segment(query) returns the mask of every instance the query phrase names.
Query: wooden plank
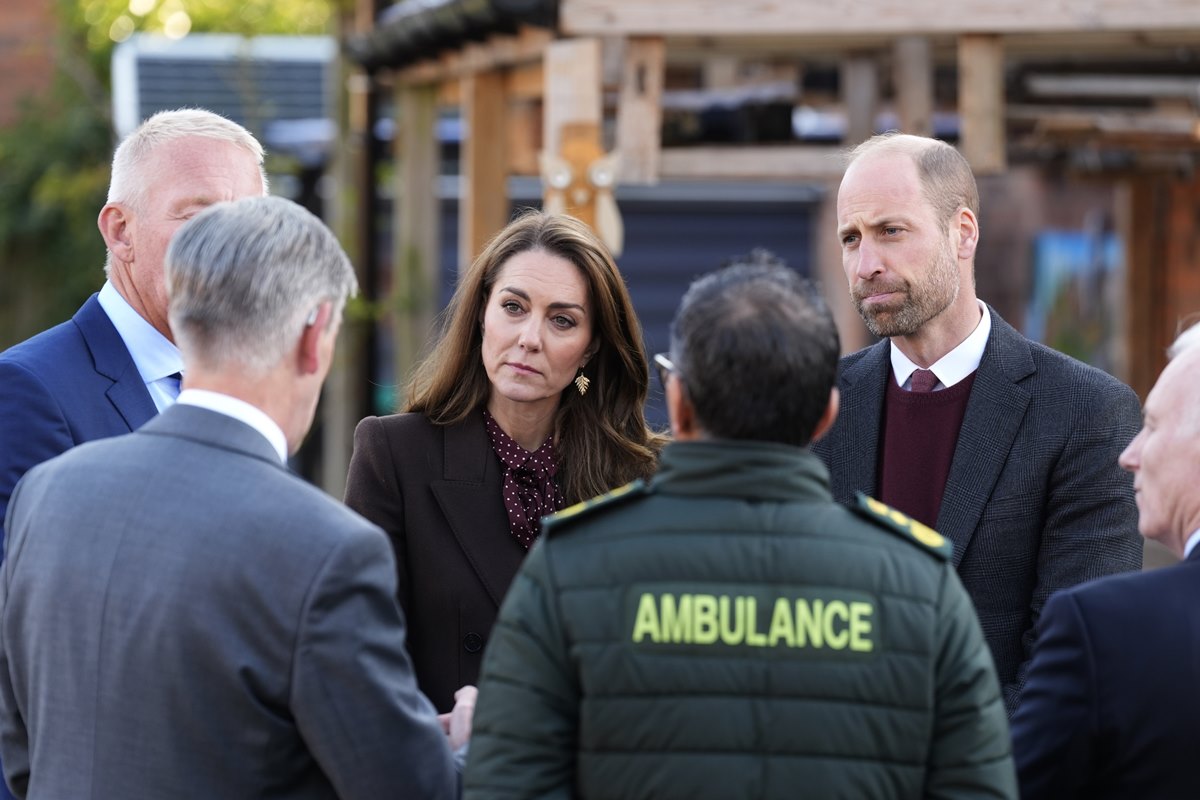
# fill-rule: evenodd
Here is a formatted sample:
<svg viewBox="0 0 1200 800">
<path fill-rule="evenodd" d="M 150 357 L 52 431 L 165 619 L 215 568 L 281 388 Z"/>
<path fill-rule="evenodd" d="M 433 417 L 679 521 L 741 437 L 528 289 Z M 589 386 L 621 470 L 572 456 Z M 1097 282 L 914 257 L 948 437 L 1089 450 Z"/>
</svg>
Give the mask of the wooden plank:
<svg viewBox="0 0 1200 800">
<path fill-rule="evenodd" d="M 818 207 L 813 231 L 815 258 L 814 266 L 815 276 L 838 329 L 842 355 L 852 353 L 870 344 L 873 339 L 854 306 L 847 288 L 847 279 L 842 266 L 841 244 L 837 232 L 837 197 L 840 181 L 840 172 L 838 176 L 828 176 L 824 178 L 822 196 Z"/>
<path fill-rule="evenodd" d="M 633 38 L 627 42 L 620 86 L 616 125 L 616 148 L 620 154 L 620 183 L 653 184 L 658 180 L 662 135 L 662 109 L 661 104 L 665 70 L 665 44 L 662 38 Z"/>
<path fill-rule="evenodd" d="M 466 130 L 462 151 L 463 190 L 459 216 L 459 269 L 464 270 L 492 236 L 507 223 L 509 211 L 506 182 L 508 161 L 506 141 L 504 77 L 499 71 L 477 72 L 462 80 L 463 112 Z"/>
<path fill-rule="evenodd" d="M 396 71 L 395 78 L 398 83 L 416 85 L 435 83 L 464 76 L 470 73 L 534 62 L 541 59 L 543 50 L 554 40 L 554 33 L 545 29 L 523 25 L 515 36 L 495 36 L 483 43 L 466 45 L 458 51 L 445 54 L 436 59 L 419 63 Z"/>
<path fill-rule="evenodd" d="M 1004 85 L 1004 46 L 999 36 L 970 34 L 959 37 L 959 112 L 961 123 L 961 137 L 960 148 L 977 175 L 995 174 L 1004 171 L 1006 167 L 1005 108 Z"/>
<path fill-rule="evenodd" d="M 851 55 L 843 60 L 841 66 L 841 95 L 846 114 L 846 130 L 842 141 L 849 145 L 855 145 L 871 137 L 875 132 L 874 122 L 878 104 L 879 93 L 878 78 L 878 65 L 873 54 L 860 53 Z"/>
<path fill-rule="evenodd" d="M 541 100 L 543 96 L 545 79 L 543 64 L 538 61 L 509 68 L 505 72 L 505 90 L 510 101 Z"/>
<path fill-rule="evenodd" d="M 552 42 L 544 51 L 544 74 L 545 82 L 543 116 L 543 146 L 546 152 L 558 154 L 561 148 L 562 128 L 568 124 L 595 124 L 598 128 L 602 120 L 601 42 L 597 39 L 569 39 Z"/>
<path fill-rule="evenodd" d="M 841 147 L 798 145 L 772 146 L 662 148 L 659 174 L 661 178 L 708 179 L 816 180 L 831 178 L 839 180 L 844 170 L 844 151 Z"/>
<path fill-rule="evenodd" d="M 1151 2 L 1132 2 L 1128 0 L 1057 0 L 1051 3 L 997 2 L 993 0 L 960 0 L 949 5 L 941 0 L 857 0 L 853 2 L 830 2 L 826 0 L 776 0 L 772 2 L 737 3 L 726 0 L 561 0 L 559 6 L 559 30 L 571 36 L 625 35 L 700 36 L 723 37 L 760 34 L 810 36 L 937 34 L 986 33 L 1002 34 L 1071 31 L 1136 31 L 1200 27 L 1200 5 L 1194 0 L 1155 0 Z"/>
<path fill-rule="evenodd" d="M 507 150 L 508 170 L 510 174 L 529 176 L 538 176 L 540 171 L 538 155 L 542 148 L 542 124 L 540 103 L 526 101 L 522 102 L 510 102 L 506 117 L 507 131 Z"/>
<path fill-rule="evenodd" d="M 395 106 L 398 110 L 396 200 L 393 206 L 395 236 L 392 249 L 393 281 L 388 306 L 393 316 L 394 373 L 401 392 L 413 367 L 426 351 L 438 308 L 440 277 L 439 227 L 440 205 L 436 190 L 440 159 L 436 134 L 438 91 L 435 86 L 399 88 L 395 96 Z M 402 405 L 405 398 L 398 393 L 397 402 Z"/>
<path fill-rule="evenodd" d="M 895 66 L 893 77 L 896 100 L 896 108 L 901 130 L 907 133 L 923 136 L 931 136 L 933 132 L 932 122 L 933 106 L 933 66 L 930 39 L 920 36 L 904 36 L 896 40 L 893 51 Z"/>
</svg>

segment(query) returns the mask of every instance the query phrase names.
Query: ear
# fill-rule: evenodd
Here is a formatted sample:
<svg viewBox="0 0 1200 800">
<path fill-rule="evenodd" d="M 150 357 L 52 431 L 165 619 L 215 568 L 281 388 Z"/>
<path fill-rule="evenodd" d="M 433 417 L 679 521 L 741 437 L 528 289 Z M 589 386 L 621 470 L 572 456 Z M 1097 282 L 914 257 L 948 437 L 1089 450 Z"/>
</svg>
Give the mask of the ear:
<svg viewBox="0 0 1200 800">
<path fill-rule="evenodd" d="M 667 408 L 672 434 L 676 441 L 689 441 L 701 438 L 702 433 L 695 415 L 694 409 L 687 394 L 678 378 L 673 377 L 668 381 L 665 392 Z"/>
<path fill-rule="evenodd" d="M 838 388 L 834 387 L 830 390 L 829 399 L 825 410 L 817 423 L 811 436 L 810 443 L 815 442 L 828 432 L 836 419 L 840 405 L 840 394 Z"/>
<path fill-rule="evenodd" d="M 584 352 L 580 366 L 580 368 L 585 367 L 596 354 L 600 348 L 600 341 L 598 337 L 595 337 Z"/>
<path fill-rule="evenodd" d="M 135 223 L 134 215 L 127 207 L 119 203 L 108 203 L 102 209 L 98 217 L 97 224 L 107 248 L 117 260 L 127 263 L 133 261 L 135 256 L 132 240 L 132 228 Z"/>
<path fill-rule="evenodd" d="M 332 303 L 327 301 L 320 304 L 315 311 L 315 315 L 308 319 L 302 332 L 299 344 L 299 358 L 301 373 L 306 374 L 318 374 L 321 368 L 321 343 L 327 331 L 332 313 Z"/>
<path fill-rule="evenodd" d="M 974 213 L 969 209 L 964 207 L 959 210 L 952 221 L 952 225 L 956 226 L 958 236 L 957 251 L 957 258 L 961 261 L 973 261 L 979 237 L 979 230 L 978 221 Z"/>
</svg>

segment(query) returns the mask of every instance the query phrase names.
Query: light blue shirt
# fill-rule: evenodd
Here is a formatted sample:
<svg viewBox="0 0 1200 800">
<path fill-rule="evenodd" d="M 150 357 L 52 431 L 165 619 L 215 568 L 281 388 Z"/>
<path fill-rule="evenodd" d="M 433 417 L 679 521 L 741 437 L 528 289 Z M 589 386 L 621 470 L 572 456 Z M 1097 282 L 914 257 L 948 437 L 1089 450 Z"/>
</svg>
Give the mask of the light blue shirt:
<svg viewBox="0 0 1200 800">
<path fill-rule="evenodd" d="M 982 312 L 981 319 L 972 333 L 951 351 L 929 367 L 939 380 L 932 390 L 936 391 L 953 386 L 975 372 L 981 362 L 991 328 L 990 312 L 982 301 L 976 300 Z M 893 344 L 890 348 L 890 355 L 893 372 L 898 385 L 906 390 L 910 390 L 909 382 L 912 374 L 920 367 L 913 362 Z"/>
<path fill-rule="evenodd" d="M 253 428 L 266 438 L 276 452 L 281 462 L 286 464 L 287 456 L 287 444 L 285 435 L 279 425 L 260 409 L 255 406 L 240 399 L 221 393 L 198 389 L 189 389 L 181 392 L 177 402 L 182 405 L 190 405 L 200 407 L 235 419 Z"/>
<path fill-rule="evenodd" d="M 183 365 L 181 356 L 177 347 L 134 310 L 110 282 L 106 281 L 99 293 L 98 300 L 102 308 L 112 322 L 129 353 L 159 413 L 175 402 L 180 390 L 177 381 L 171 376 L 182 371 Z"/>
</svg>

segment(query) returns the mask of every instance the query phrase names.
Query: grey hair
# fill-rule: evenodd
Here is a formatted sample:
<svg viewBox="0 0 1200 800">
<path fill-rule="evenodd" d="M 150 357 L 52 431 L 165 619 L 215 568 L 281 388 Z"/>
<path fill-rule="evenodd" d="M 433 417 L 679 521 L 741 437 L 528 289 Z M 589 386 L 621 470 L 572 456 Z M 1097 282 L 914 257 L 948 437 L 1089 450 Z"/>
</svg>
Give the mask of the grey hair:
<svg viewBox="0 0 1200 800">
<path fill-rule="evenodd" d="M 1194 348 L 1200 345 L 1200 323 L 1196 323 L 1181 332 L 1170 346 L 1167 351 L 1168 360 L 1173 359 Z"/>
<path fill-rule="evenodd" d="M 141 208 L 147 182 L 138 173 L 152 152 L 165 143 L 187 137 L 197 137 L 229 142 L 239 147 L 255 158 L 259 166 L 264 195 L 268 193 L 268 181 L 263 164 L 264 149 L 251 133 L 241 125 L 210 111 L 196 108 L 159 111 L 147 119 L 121 142 L 114 153 L 107 202 L 120 202 L 137 209 Z"/>
<path fill-rule="evenodd" d="M 293 202 L 281 198 L 258 197 L 214 204 L 183 225 L 172 239 L 163 263 L 171 327 L 184 357 L 214 369 L 235 364 L 259 374 L 275 366 L 292 347 L 321 302 L 330 301 L 335 307 L 329 323 L 338 318 L 347 298 L 358 291 L 352 265 L 331 231 L 319 218 Z"/>
</svg>

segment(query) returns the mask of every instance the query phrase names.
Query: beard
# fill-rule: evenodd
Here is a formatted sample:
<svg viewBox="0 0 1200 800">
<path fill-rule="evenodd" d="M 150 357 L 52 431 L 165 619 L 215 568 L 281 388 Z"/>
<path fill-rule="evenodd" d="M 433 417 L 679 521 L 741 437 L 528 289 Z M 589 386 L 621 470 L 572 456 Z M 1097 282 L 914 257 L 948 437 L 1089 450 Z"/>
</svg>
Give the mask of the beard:
<svg viewBox="0 0 1200 800">
<path fill-rule="evenodd" d="M 851 287 L 850 294 L 858 312 L 873 335 L 880 337 L 910 336 L 918 332 L 924 325 L 950 307 L 957 298 L 960 286 L 956 262 L 948 249 L 939 249 L 926 268 L 923 281 L 915 282 L 904 279 L 861 281 Z M 867 305 L 864 300 L 872 295 L 893 292 L 901 297 L 885 306 L 877 304 Z"/>
</svg>

